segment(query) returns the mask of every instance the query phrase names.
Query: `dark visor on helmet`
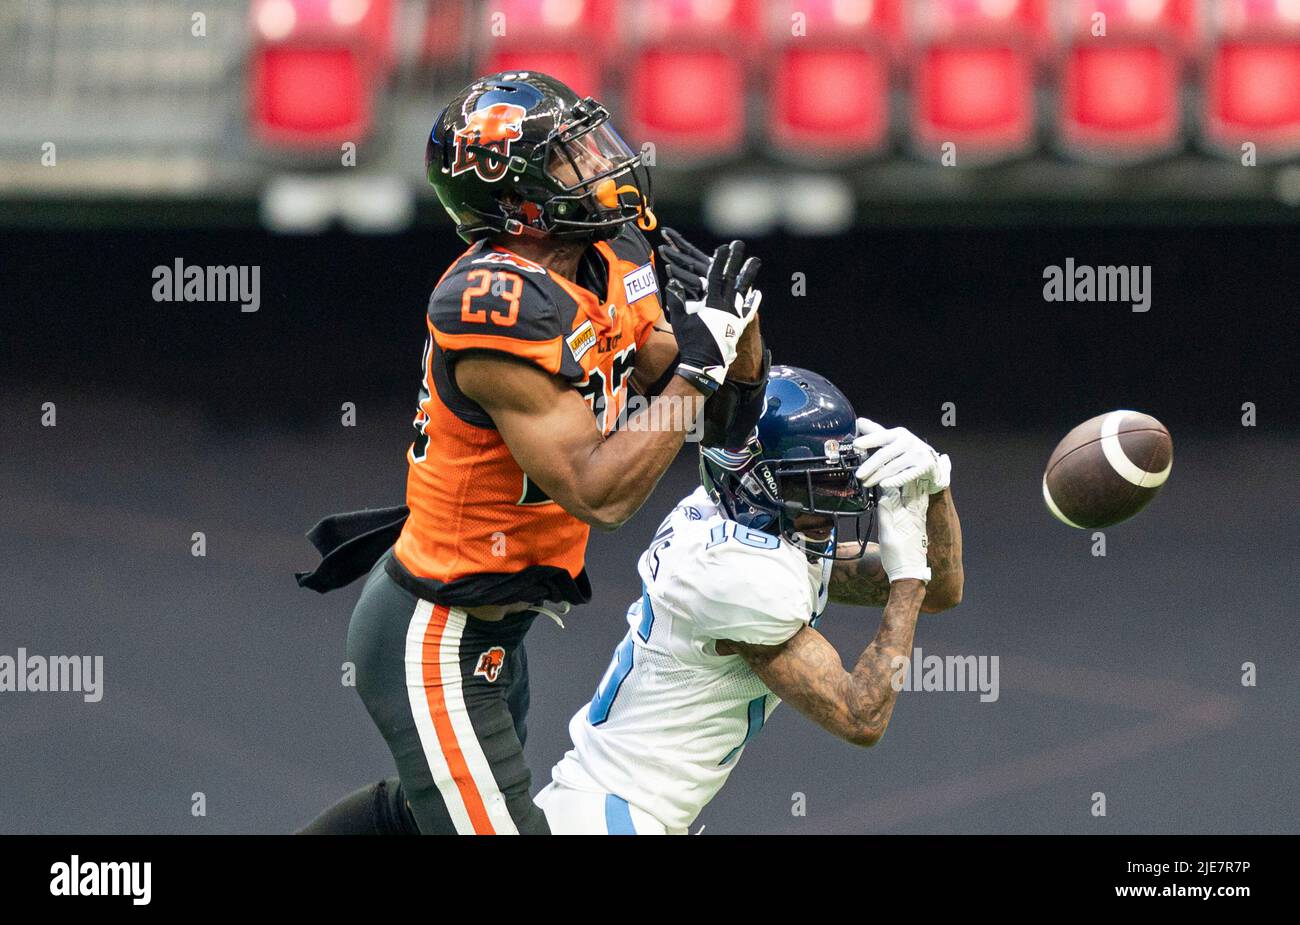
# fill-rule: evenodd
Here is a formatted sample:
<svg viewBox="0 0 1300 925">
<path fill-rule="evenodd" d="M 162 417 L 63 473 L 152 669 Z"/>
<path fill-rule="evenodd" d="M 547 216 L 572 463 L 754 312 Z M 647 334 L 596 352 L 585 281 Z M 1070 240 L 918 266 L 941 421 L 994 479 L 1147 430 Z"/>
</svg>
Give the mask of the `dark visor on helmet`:
<svg viewBox="0 0 1300 925">
<path fill-rule="evenodd" d="M 836 514 L 860 513 L 869 509 L 871 505 L 871 495 L 854 476 L 855 469 L 835 468 L 811 468 L 798 471 L 778 471 L 777 477 L 782 499 L 791 513 Z"/>
<path fill-rule="evenodd" d="M 857 514 L 868 510 L 874 505 L 874 496 L 856 479 L 856 471 L 866 457 L 850 446 L 827 441 L 827 456 L 774 460 L 767 463 L 779 489 L 779 499 L 790 514 Z"/>
</svg>

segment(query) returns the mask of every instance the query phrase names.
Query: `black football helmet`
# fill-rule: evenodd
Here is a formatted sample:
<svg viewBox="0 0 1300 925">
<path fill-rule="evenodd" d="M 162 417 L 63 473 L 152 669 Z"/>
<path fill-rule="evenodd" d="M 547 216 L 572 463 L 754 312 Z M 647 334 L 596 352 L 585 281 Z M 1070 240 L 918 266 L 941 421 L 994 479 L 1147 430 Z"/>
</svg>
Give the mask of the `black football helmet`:
<svg viewBox="0 0 1300 925">
<path fill-rule="evenodd" d="M 867 489 L 856 479 L 856 470 L 867 457 L 853 448 L 857 420 L 849 400 L 827 379 L 806 369 L 774 365 L 769 372 L 763 413 L 747 445 L 738 452 L 714 447 L 701 447 L 700 466 L 701 482 L 730 519 L 796 544 L 811 559 L 857 559 L 864 554 L 879 494 L 874 488 Z M 810 514 L 823 516 L 833 526 L 826 541 L 814 541 L 795 529 L 795 517 Z M 836 545 L 841 539 L 858 542 L 857 552 L 841 556 Z"/>
<path fill-rule="evenodd" d="M 426 148 L 426 175 L 462 238 L 471 242 L 496 233 L 529 234 L 591 241 L 612 238 L 622 225 L 635 220 L 644 231 L 655 228 L 649 173 L 640 158 L 614 130 L 608 110 L 590 97 L 580 98 L 560 81 L 541 73 L 520 71 L 485 76 L 457 94 L 435 120 Z"/>
</svg>

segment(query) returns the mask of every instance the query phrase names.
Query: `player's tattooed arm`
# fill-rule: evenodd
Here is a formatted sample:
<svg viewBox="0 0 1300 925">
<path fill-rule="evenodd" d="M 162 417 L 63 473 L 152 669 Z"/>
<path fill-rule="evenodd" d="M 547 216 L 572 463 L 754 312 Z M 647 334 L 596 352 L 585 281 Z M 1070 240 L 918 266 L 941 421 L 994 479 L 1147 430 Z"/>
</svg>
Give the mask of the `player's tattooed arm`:
<svg viewBox="0 0 1300 925">
<path fill-rule="evenodd" d="M 961 602 L 964 583 L 961 525 L 948 488 L 930 496 L 926 517 L 927 559 L 932 572 L 922 609 L 925 613 L 935 613 L 955 607 Z M 889 597 L 890 585 L 880 558 L 879 548 L 876 543 L 868 543 L 866 553 L 860 558 L 835 562 L 828 587 L 829 600 L 838 603 L 862 606 L 883 607 Z M 842 543 L 837 545 L 841 555 L 851 555 L 857 552 L 857 543 Z"/>
<path fill-rule="evenodd" d="M 867 551 L 859 558 L 834 561 L 828 588 L 828 597 L 833 602 L 851 605 L 881 607 L 888 601 L 890 585 L 880 558 L 879 548 L 876 543 L 867 543 Z M 837 555 L 850 556 L 857 554 L 859 543 L 841 543 L 837 545 Z"/>
<path fill-rule="evenodd" d="M 781 646 L 756 646 L 728 641 L 719 643 L 719 651 L 739 653 L 772 691 L 837 737 L 864 747 L 878 743 L 888 726 L 897 696 L 895 678 L 901 678 L 902 658 L 910 658 L 916 622 L 927 588 L 917 579 L 902 579 L 892 584 L 879 629 L 871 644 L 864 650 L 851 673 L 844 670 L 839 654 L 821 634 L 807 625 Z"/>
<path fill-rule="evenodd" d="M 932 574 L 927 589 L 923 612 L 934 613 L 954 607 L 961 603 L 964 584 L 963 549 L 961 526 L 949 488 L 932 494 L 929 499 L 926 522 L 927 544 L 927 558 Z"/>
</svg>

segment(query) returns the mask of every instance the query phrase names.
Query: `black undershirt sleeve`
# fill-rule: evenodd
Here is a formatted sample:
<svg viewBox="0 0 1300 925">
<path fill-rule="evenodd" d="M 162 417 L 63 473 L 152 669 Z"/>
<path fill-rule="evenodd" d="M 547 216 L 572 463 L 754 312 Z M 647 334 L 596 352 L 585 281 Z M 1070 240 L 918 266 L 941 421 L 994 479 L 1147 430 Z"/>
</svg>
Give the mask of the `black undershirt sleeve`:
<svg viewBox="0 0 1300 925">
<path fill-rule="evenodd" d="M 704 405 L 704 428 L 702 444 L 707 447 L 720 447 L 726 449 L 739 449 L 745 446 L 763 411 L 767 379 L 771 364 L 771 351 L 764 349 L 763 362 L 758 378 L 750 383 L 727 379 L 714 395 L 710 396 Z"/>
</svg>

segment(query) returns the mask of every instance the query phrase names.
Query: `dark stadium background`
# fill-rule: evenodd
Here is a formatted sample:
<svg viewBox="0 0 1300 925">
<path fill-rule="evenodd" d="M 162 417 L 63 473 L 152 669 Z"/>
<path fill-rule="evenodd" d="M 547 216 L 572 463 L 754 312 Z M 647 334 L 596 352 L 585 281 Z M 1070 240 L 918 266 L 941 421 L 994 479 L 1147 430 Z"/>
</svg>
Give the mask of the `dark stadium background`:
<svg viewBox="0 0 1300 925">
<path fill-rule="evenodd" d="M 1296 367 L 1300 349 L 1300 77 L 1238 86 L 1282 126 L 1226 124 L 1210 103 L 1219 53 L 1256 33 L 1202 25 L 1238 0 L 1132 4 L 1179 12 L 1154 33 L 1112 12 L 1112 36 L 1157 50 L 1138 87 L 1172 73 L 1171 93 L 1150 95 L 1152 135 L 1110 122 L 1107 145 L 1081 148 L 1065 129 L 1063 72 L 1090 40 L 1069 24 L 1024 35 L 1020 19 L 963 26 L 970 10 L 1046 11 L 1048 1 L 889 0 L 796 4 L 821 11 L 804 44 L 790 41 L 785 0 L 693 4 L 671 0 L 205 0 L 206 36 L 170 0 L 53 0 L 0 7 L 0 654 L 103 655 L 104 700 L 87 705 L 77 693 L 0 693 L 0 833 L 231 833 L 291 831 L 348 791 L 393 772 L 390 755 L 353 689 L 340 683 L 347 621 L 360 586 L 322 597 L 296 587 L 292 574 L 316 561 L 304 533 L 323 514 L 401 501 L 429 290 L 462 246 L 420 175 L 423 142 L 436 107 L 473 76 L 547 39 L 545 62 L 597 83 L 629 138 L 639 56 L 704 51 L 641 90 L 710 128 L 715 105 L 743 124 L 735 138 L 688 131 L 660 145 L 655 187 L 660 220 L 706 246 L 737 225 L 764 262 L 762 325 L 777 361 L 812 367 L 841 385 L 863 415 L 911 429 L 950 455 L 965 537 L 966 601 L 955 611 L 922 618 L 916 641 L 926 654 L 998 656 L 1001 698 L 981 704 L 976 693 L 903 693 L 883 743 L 864 751 L 835 740 L 783 706 L 694 828 L 714 833 L 1251 833 L 1300 831 L 1300 644 L 1295 477 L 1300 448 Z M 538 789 L 567 744 L 567 720 L 588 698 L 626 628 L 622 612 L 639 591 L 634 561 L 667 507 L 694 485 L 694 450 L 688 446 L 641 512 L 617 534 L 593 534 L 587 559 L 596 597 L 559 627 L 539 618 L 528 639 L 533 688 L 527 755 Z M 1147 511 L 1106 532 L 1106 557 L 1092 556 L 1092 536 L 1052 520 L 1039 493 L 1042 469 L 1056 442 L 1077 422 L 1120 407 L 1156 415 L 1174 435 L 1173 475 Z M 927 48 L 996 50 L 1004 39 L 1033 65 L 1013 72 L 1026 105 L 1010 150 L 998 126 L 962 139 L 957 167 L 939 167 L 936 129 L 917 116 Z M 881 117 L 884 133 L 831 151 L 775 150 L 775 69 L 806 49 L 843 50 L 888 59 L 886 84 L 831 80 L 827 101 Z M 1079 265 L 1151 267 L 1151 305 L 1045 302 L 1043 269 L 1072 259 Z M 152 301 L 154 266 L 260 266 L 260 306 Z M 663 11 L 663 21 L 591 35 L 581 17 L 556 30 L 511 28 L 525 47 L 488 37 L 486 13 L 610 9 Z M 269 109 L 277 83 L 260 79 L 277 53 L 323 47 L 357 79 L 330 96 L 299 80 Z M 878 612 L 833 606 L 821 626 L 850 664 L 875 632 Z M 826 25 L 832 12 L 963 8 L 949 32 L 893 21 Z M 1260 39 L 1267 62 L 1300 75 L 1300 25 L 1270 23 Z M 1113 121 L 1134 86 L 1123 61 L 1090 117 Z M 775 11 L 773 23 L 695 21 L 723 8 Z M 1003 96 L 958 85 L 958 117 Z M 303 220 L 319 202 L 352 209 L 345 222 Z M 699 76 L 702 71 L 744 77 L 732 98 Z M 1094 0 L 1050 0 L 1055 11 L 1087 12 Z M 357 141 L 357 167 L 340 166 L 340 141 Z M 1258 142 L 1259 166 L 1242 164 L 1242 139 Z M 1258 666 L 1258 686 L 1241 685 L 1243 662 Z M 343 403 L 355 403 L 356 427 L 341 426 Z M 206 535 L 206 556 L 190 555 L 194 532 Z M 57 408 L 57 427 L 41 426 L 46 402 Z M 1105 793 L 1107 816 L 1092 816 L 1094 793 Z M 1243 404 L 1254 403 L 1257 426 L 1242 426 Z M 193 794 L 205 794 L 206 816 L 191 815 Z M 615 52 L 596 62 L 596 38 Z"/>
<path fill-rule="evenodd" d="M 1159 227 L 874 228 L 831 239 L 754 239 L 765 262 L 763 326 L 778 360 L 817 368 L 842 386 L 865 415 L 910 427 L 953 455 L 966 541 L 967 599 L 956 611 L 923 619 L 916 640 L 927 653 L 1000 655 L 1002 696 L 993 704 L 962 693 L 904 694 L 883 744 L 861 752 L 822 733 L 788 707 L 779 710 L 701 822 L 708 832 L 1257 832 L 1294 830 L 1297 654 L 1294 499 L 1297 234 L 1295 228 Z M 314 561 L 302 532 L 323 513 L 400 501 L 427 291 L 457 247 L 444 226 L 389 237 L 280 238 L 259 232 L 30 231 L 5 233 L 4 515 L 0 529 L 4 652 L 104 654 L 105 700 L 90 706 L 73 694 L 0 696 L 4 781 L 0 829 L 9 832 L 284 832 L 351 787 L 391 772 L 391 760 L 353 690 L 339 684 L 346 624 L 357 587 L 323 597 L 295 588 L 291 572 Z M 588 558 L 597 596 L 560 629 L 542 619 L 530 635 L 534 691 L 527 756 L 539 781 L 566 745 L 566 719 L 587 698 L 624 629 L 622 611 L 638 590 L 633 561 L 666 507 L 692 485 L 689 447 L 639 515 L 616 535 L 594 534 Z M 1090 536 L 1052 521 L 1039 496 L 1040 469 L 1056 440 L 1074 422 L 1118 406 L 1155 413 L 1175 435 L 1175 466 L 1168 487 L 1138 519 L 1107 531 L 1107 557 L 1090 556 Z M 1040 268 L 1065 258 L 1153 265 L 1152 309 L 1042 302 Z M 262 307 L 152 302 L 150 269 L 181 254 L 187 262 L 260 263 Z M 823 626 L 849 661 L 874 633 L 876 613 L 834 606 Z M 1259 664 L 1259 687 L 1240 687 L 1241 662 Z M 1241 427 L 1241 402 L 1256 402 L 1260 426 Z M 808 273 L 807 297 L 788 295 L 791 273 Z M 1108 817 L 1089 816 L 1090 794 L 1107 793 Z M 39 426 L 42 402 L 56 402 L 58 427 Z M 208 817 L 189 815 L 194 791 L 208 795 Z M 207 534 L 207 557 L 190 556 L 192 531 Z M 340 426 L 342 402 L 357 403 L 357 427 Z M 956 403 L 957 427 L 939 426 L 942 402 Z M 791 817 L 792 793 L 807 794 L 808 816 Z"/>
</svg>

